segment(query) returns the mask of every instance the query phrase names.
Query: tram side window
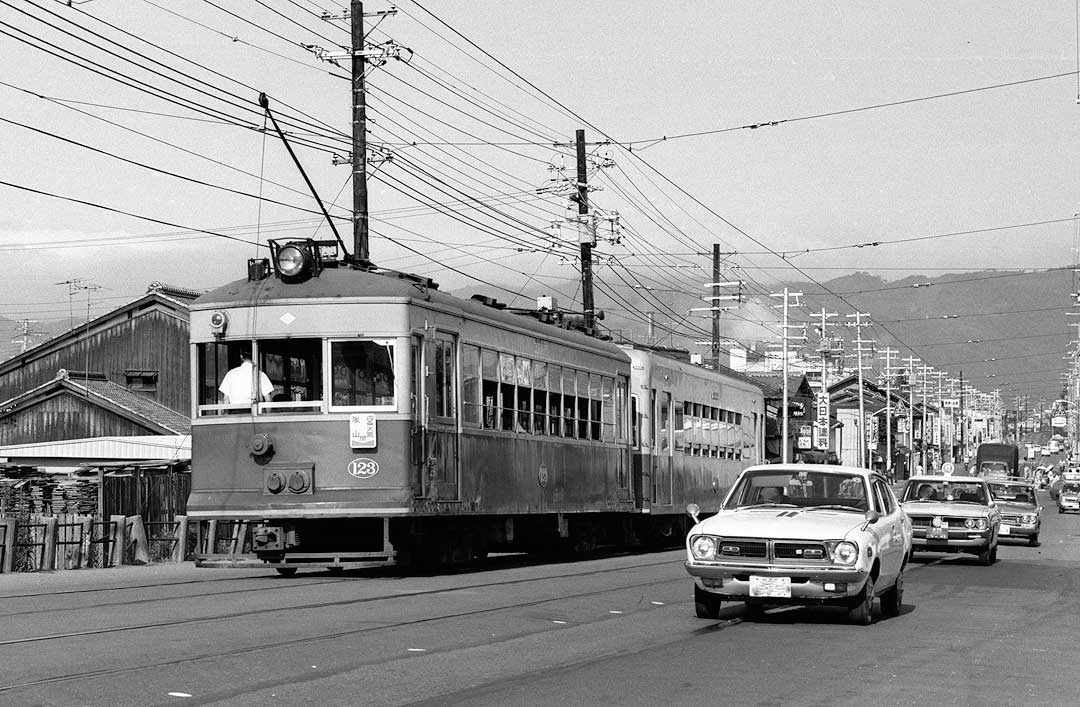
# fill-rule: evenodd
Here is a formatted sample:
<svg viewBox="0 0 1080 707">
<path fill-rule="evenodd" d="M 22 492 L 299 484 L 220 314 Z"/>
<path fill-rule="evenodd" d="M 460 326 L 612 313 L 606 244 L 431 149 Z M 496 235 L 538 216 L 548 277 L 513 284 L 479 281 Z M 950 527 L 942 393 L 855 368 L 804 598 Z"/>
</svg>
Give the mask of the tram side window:
<svg viewBox="0 0 1080 707">
<path fill-rule="evenodd" d="M 545 362 L 533 361 L 532 366 L 533 423 L 533 433 L 543 435 L 547 433 L 547 411 L 548 367 Z"/>
<path fill-rule="evenodd" d="M 564 367 L 562 377 L 563 399 L 563 427 L 562 436 L 567 437 L 574 437 L 576 426 L 576 412 L 577 398 L 575 385 L 576 381 L 576 374 L 574 370 Z"/>
<path fill-rule="evenodd" d="M 590 401 L 589 374 L 584 372 L 578 372 L 577 379 L 577 416 L 578 420 L 577 431 L 577 437 L 581 439 L 590 439 Z"/>
<path fill-rule="evenodd" d="M 499 390 L 499 372 L 498 353 L 486 349 L 481 351 L 482 400 L 483 406 L 483 429 L 497 429 Z"/>
<path fill-rule="evenodd" d="M 395 379 L 393 350 L 394 342 L 390 340 L 364 341 L 331 341 L 331 405 L 335 407 L 395 406 Z M 278 355 L 279 360 L 285 358 Z"/>
<path fill-rule="evenodd" d="M 548 402 L 549 425 L 548 429 L 551 436 L 561 436 L 562 432 L 561 412 L 562 408 L 561 382 L 562 370 L 560 366 L 550 365 L 548 368 L 548 383 L 549 387 Z"/>
<path fill-rule="evenodd" d="M 616 405 L 614 380 L 604 376 L 601 383 L 602 387 L 602 430 L 601 439 L 606 442 L 611 442 L 616 440 Z"/>
<path fill-rule="evenodd" d="M 499 429 L 506 431 L 513 431 L 516 406 L 515 401 L 515 370 L 514 357 L 509 354 L 499 353 L 499 373 L 500 377 L 499 392 L 500 424 Z"/>
<path fill-rule="evenodd" d="M 686 443 L 686 432 L 684 426 L 686 422 L 684 419 L 684 406 L 682 401 L 675 401 L 673 404 L 673 417 L 672 426 L 674 433 L 674 447 L 675 451 L 684 451 Z"/>
<path fill-rule="evenodd" d="M 264 406 L 267 411 L 290 411 L 318 409 L 319 405 L 291 405 L 276 407 L 280 403 L 320 403 L 322 399 L 322 339 L 272 339 L 258 340 L 259 368 L 267 374 L 274 386 L 272 400 Z M 393 401 L 393 369 L 391 363 L 381 381 L 371 381 L 374 391 L 379 391 Z M 388 373 L 389 388 L 385 377 Z"/>
<path fill-rule="evenodd" d="M 669 396 L 663 393 L 660 405 L 658 425 L 658 440 L 653 441 L 661 451 L 669 450 L 670 443 L 669 440 L 670 417 Z"/>
<path fill-rule="evenodd" d="M 532 361 L 527 358 L 518 356 L 515 361 L 515 381 L 517 385 L 517 424 L 515 430 L 521 433 L 528 433 L 532 431 L 532 423 L 531 419 L 532 409 Z"/>
<path fill-rule="evenodd" d="M 481 422 L 480 371 L 480 352 L 477 346 L 466 345 L 462 346 L 462 361 L 463 383 L 462 393 L 463 407 L 463 423 L 472 426 L 479 426 Z"/>
</svg>

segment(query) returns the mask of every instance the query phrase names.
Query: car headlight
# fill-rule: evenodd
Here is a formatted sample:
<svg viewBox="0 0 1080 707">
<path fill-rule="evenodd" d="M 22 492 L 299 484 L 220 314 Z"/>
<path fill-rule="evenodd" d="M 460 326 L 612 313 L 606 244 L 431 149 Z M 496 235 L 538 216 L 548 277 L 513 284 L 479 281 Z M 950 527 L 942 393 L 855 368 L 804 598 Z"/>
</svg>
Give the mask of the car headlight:
<svg viewBox="0 0 1080 707">
<path fill-rule="evenodd" d="M 975 528 L 978 530 L 986 530 L 988 527 L 988 523 L 987 519 L 983 518 L 979 518 L 974 520 Z"/>
<path fill-rule="evenodd" d="M 1026 514 L 1021 517 L 1021 521 L 1026 524 L 1032 524 L 1036 522 L 1037 516 L 1033 514 Z"/>
<path fill-rule="evenodd" d="M 831 558 L 834 563 L 846 565 L 853 565 L 857 562 L 859 555 L 858 547 L 855 543 L 847 541 L 840 541 L 830 547 Z"/>
<path fill-rule="evenodd" d="M 712 536 L 700 535 L 691 539 L 690 548 L 695 559 L 706 560 L 715 558 L 716 545 L 716 541 Z"/>
</svg>

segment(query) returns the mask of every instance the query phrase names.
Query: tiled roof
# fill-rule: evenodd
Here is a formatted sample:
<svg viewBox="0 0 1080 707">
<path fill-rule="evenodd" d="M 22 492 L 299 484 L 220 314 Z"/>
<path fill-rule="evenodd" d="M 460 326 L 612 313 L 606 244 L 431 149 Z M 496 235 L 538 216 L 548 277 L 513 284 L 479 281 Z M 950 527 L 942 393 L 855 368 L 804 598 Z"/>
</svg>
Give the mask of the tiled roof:
<svg viewBox="0 0 1080 707">
<path fill-rule="evenodd" d="M 91 393 L 107 400 L 116 406 L 132 412 L 137 416 L 150 421 L 173 434 L 190 434 L 190 418 L 168 408 L 145 396 L 132 391 L 123 386 L 111 381 L 91 378 L 87 380 L 74 378 L 67 381 L 72 387 L 84 390 L 88 388 Z"/>
<path fill-rule="evenodd" d="M 98 374 L 87 377 L 71 376 L 62 368 L 53 380 L 0 403 L 0 416 L 26 406 L 27 401 L 49 394 L 60 387 L 105 407 L 111 408 L 123 416 L 167 434 L 185 435 L 190 433 L 190 419 L 146 397 L 105 379 Z"/>
</svg>

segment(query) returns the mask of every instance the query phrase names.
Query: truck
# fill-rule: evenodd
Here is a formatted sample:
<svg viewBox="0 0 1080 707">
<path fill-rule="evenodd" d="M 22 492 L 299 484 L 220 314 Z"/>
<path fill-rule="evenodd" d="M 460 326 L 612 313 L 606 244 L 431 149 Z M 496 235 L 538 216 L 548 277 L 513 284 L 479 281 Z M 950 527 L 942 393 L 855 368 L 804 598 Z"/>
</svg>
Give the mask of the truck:
<svg viewBox="0 0 1080 707">
<path fill-rule="evenodd" d="M 974 475 L 989 479 L 1002 479 L 1019 476 L 1019 449 L 1017 445 L 998 442 L 984 442 L 977 447 L 975 458 L 975 470 Z"/>
</svg>

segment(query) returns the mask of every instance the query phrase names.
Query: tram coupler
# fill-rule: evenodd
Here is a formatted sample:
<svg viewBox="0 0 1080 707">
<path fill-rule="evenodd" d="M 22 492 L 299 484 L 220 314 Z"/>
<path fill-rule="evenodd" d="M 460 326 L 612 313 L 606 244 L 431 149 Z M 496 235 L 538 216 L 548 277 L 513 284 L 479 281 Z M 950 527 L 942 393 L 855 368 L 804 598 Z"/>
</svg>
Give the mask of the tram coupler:
<svg viewBox="0 0 1080 707">
<path fill-rule="evenodd" d="M 286 526 L 259 526 L 252 530 L 252 550 L 257 553 L 272 551 L 282 551 L 299 545 L 298 536 L 294 528 Z"/>
</svg>

